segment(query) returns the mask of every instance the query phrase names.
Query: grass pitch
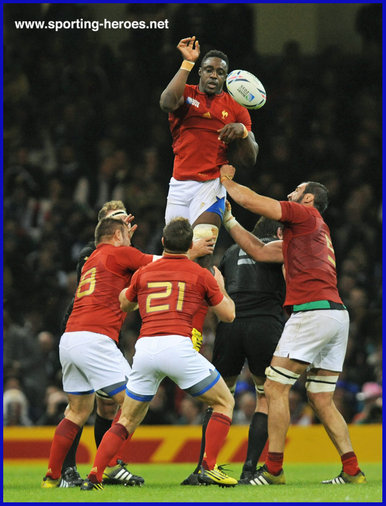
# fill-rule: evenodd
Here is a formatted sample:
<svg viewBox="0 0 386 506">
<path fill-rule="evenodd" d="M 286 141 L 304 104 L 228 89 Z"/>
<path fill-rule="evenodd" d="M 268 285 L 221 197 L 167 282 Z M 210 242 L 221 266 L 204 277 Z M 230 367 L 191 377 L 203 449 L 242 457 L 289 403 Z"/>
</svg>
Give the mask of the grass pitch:
<svg viewBox="0 0 386 506">
<path fill-rule="evenodd" d="M 41 482 L 46 470 L 46 466 L 9 464 L 4 465 L 3 486 L 3 502 L 41 503 L 80 502 L 86 503 L 125 502 L 135 503 L 152 502 L 177 502 L 181 503 L 214 502 L 247 502 L 251 503 L 294 502 L 312 503 L 335 502 L 382 502 L 382 464 L 367 463 L 361 464 L 368 481 L 367 485 L 347 485 L 337 486 L 320 484 L 321 480 L 333 478 L 339 474 L 341 465 L 337 464 L 285 464 L 285 472 L 287 484 L 283 486 L 239 486 L 224 489 L 217 486 L 181 486 L 180 482 L 190 474 L 194 468 L 194 464 L 130 464 L 129 470 L 144 477 L 146 483 L 141 487 L 108 486 L 102 491 L 81 491 L 77 489 L 41 489 Z M 241 471 L 241 464 L 231 464 L 228 471 L 231 476 L 238 478 Z M 91 467 L 86 465 L 79 465 L 79 471 L 84 478 Z"/>
</svg>

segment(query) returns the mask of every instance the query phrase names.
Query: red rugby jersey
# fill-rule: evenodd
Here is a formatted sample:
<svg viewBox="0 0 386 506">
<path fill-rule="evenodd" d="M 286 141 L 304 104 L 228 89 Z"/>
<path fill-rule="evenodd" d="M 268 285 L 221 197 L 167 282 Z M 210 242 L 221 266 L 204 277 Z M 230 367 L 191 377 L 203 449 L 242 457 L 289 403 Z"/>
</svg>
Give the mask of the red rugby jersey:
<svg viewBox="0 0 386 506">
<path fill-rule="evenodd" d="M 189 180 L 202 181 L 211 180 L 219 177 L 219 170 L 222 164 L 228 163 L 227 154 L 227 145 L 223 142 L 218 140 L 218 130 L 230 123 L 243 123 L 250 132 L 251 128 L 251 118 L 248 110 L 240 105 L 226 92 L 211 96 L 199 91 L 198 85 L 185 85 L 184 102 L 176 111 L 169 113 L 169 124 L 173 140 L 172 148 L 175 154 L 173 172 L 173 177 L 178 180 Z"/>
<path fill-rule="evenodd" d="M 120 310 L 119 295 L 122 289 L 130 283 L 133 272 L 140 267 L 152 262 L 153 256 L 141 252 L 133 247 L 122 246 L 118 247 L 105 243 L 100 243 L 84 264 L 75 297 L 73 309 L 66 325 L 66 332 L 83 331 L 89 331 L 106 335 L 118 342 L 119 332 L 127 313 Z"/>
<path fill-rule="evenodd" d="M 337 289 L 335 255 L 328 227 L 317 209 L 293 202 L 281 201 L 282 217 L 280 221 L 284 223 L 283 242 L 283 252 L 286 275 L 286 293 L 285 306 L 321 300 L 329 300 L 340 303 L 342 302 Z"/>
<path fill-rule="evenodd" d="M 211 306 L 219 304 L 224 297 L 215 279 L 211 273 L 186 257 L 173 255 L 166 255 L 156 262 L 138 270 L 133 276 L 131 285 L 126 291 L 126 296 L 129 301 L 138 301 L 142 324 L 139 337 L 148 336 L 177 334 L 191 338 L 192 326 L 192 319 L 204 300 Z"/>
</svg>

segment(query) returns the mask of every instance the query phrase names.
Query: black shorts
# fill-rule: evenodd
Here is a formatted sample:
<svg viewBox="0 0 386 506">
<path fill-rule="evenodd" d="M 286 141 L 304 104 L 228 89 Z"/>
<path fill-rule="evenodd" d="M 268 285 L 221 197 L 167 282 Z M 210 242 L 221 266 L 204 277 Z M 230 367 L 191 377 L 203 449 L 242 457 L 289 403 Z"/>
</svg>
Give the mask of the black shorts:
<svg viewBox="0 0 386 506">
<path fill-rule="evenodd" d="M 251 373 L 256 376 L 264 377 L 266 367 L 270 364 L 272 357 L 274 351 L 282 333 L 284 326 L 278 319 L 270 316 L 256 316 L 258 317 L 237 318 L 231 323 L 225 323 L 221 322 L 218 324 L 214 346 L 212 362 L 223 378 L 226 378 L 239 375 L 246 359 Z"/>
</svg>

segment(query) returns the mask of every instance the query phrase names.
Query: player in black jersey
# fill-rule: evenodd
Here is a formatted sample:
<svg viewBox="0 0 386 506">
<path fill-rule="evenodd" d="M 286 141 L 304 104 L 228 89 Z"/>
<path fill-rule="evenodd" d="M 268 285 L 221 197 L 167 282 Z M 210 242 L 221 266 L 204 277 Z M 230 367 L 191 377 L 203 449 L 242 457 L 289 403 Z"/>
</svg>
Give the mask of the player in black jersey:
<svg viewBox="0 0 386 506">
<path fill-rule="evenodd" d="M 219 323 L 217 328 L 212 361 L 232 392 L 234 393 L 237 380 L 246 359 L 255 384 L 257 395 L 256 410 L 249 427 L 248 446 L 247 453 L 240 479 L 238 484 L 250 484 L 249 479 L 254 474 L 260 456 L 266 443 L 268 435 L 267 426 L 267 418 L 268 408 L 263 386 L 265 379 L 264 370 L 269 366 L 274 351 L 282 333 L 285 321 L 283 306 L 285 295 L 285 282 L 281 265 L 276 263 L 267 263 L 257 262 L 250 258 L 236 243 L 226 251 L 220 263 L 219 268 L 225 279 L 226 290 L 235 302 L 236 310 L 236 319 L 231 323 Z M 268 242 L 282 238 L 282 224 L 261 216 L 253 230 L 253 234 L 264 242 Z M 200 456 L 197 468 L 182 484 L 198 484 L 197 475 L 202 458 L 205 444 L 205 429 L 211 415 L 211 408 L 208 408 L 205 414 Z"/>
</svg>

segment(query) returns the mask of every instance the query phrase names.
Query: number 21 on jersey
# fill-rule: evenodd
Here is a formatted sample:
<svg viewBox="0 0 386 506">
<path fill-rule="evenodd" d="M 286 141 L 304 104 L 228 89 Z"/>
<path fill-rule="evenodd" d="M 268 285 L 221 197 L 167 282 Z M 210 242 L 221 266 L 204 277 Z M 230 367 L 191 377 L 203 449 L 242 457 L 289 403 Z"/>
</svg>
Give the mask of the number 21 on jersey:
<svg viewBox="0 0 386 506">
<path fill-rule="evenodd" d="M 155 288 L 162 290 L 154 293 L 150 293 L 146 298 L 146 312 L 148 313 L 162 311 L 166 311 L 172 309 L 182 312 L 186 283 L 180 281 L 176 283 L 166 281 L 164 282 L 148 282 L 146 286 L 150 289 Z M 177 299 L 175 303 L 175 308 L 166 300 L 173 295 L 175 290 L 177 290 Z"/>
</svg>

